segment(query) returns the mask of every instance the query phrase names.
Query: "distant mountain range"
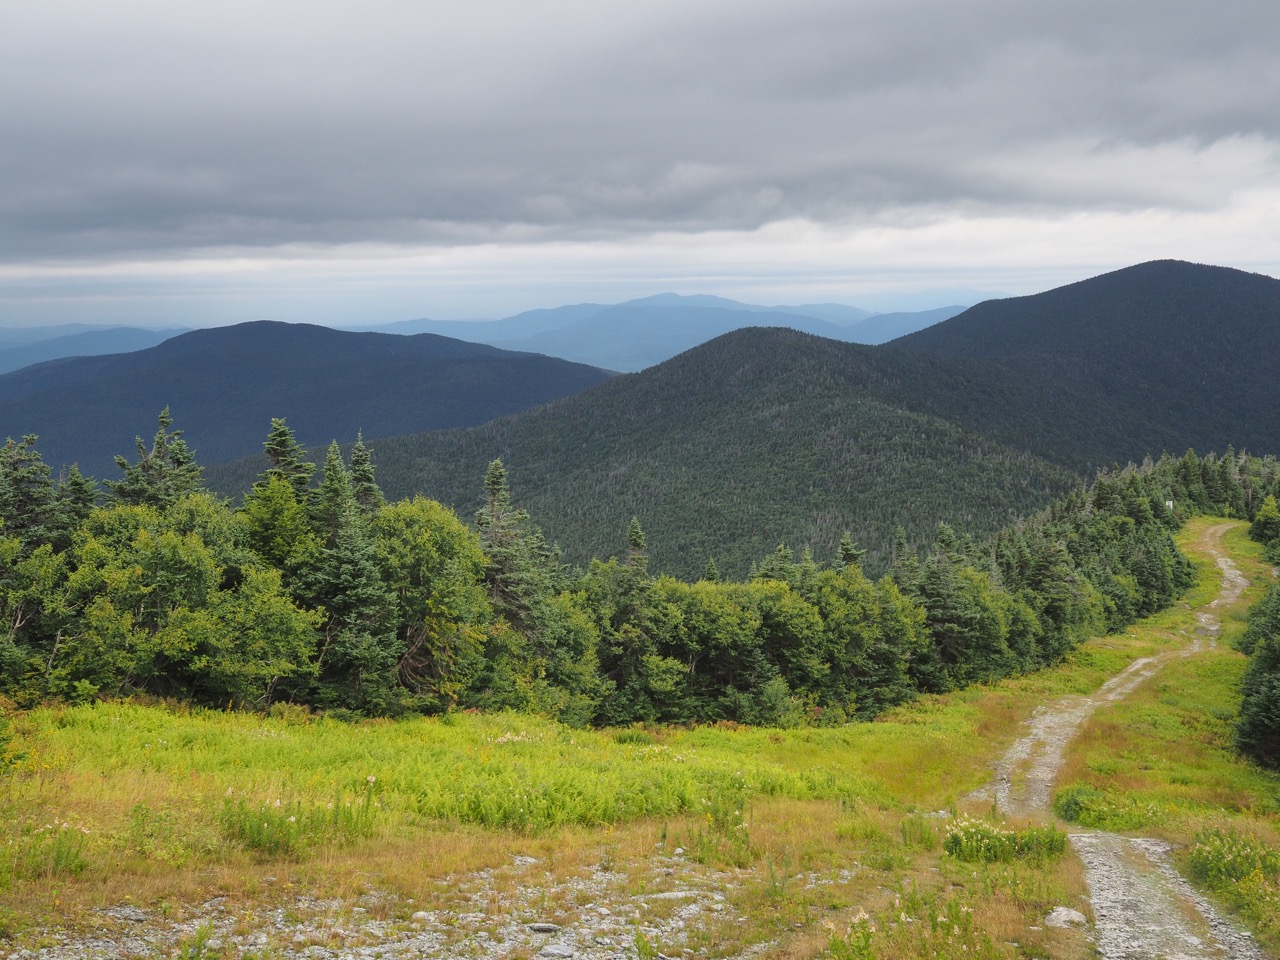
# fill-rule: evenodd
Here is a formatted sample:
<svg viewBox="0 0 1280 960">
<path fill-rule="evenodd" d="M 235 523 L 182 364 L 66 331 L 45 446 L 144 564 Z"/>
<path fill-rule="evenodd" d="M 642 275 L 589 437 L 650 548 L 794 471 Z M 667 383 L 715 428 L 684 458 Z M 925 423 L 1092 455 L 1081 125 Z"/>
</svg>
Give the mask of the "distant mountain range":
<svg viewBox="0 0 1280 960">
<path fill-rule="evenodd" d="M 500 320 L 454 321 L 410 320 L 376 326 L 346 327 L 347 332 L 375 332 L 402 335 L 429 333 L 521 352 L 541 353 L 612 370 L 635 371 L 652 365 L 724 333 L 747 326 L 781 326 L 852 342 L 878 344 L 943 320 L 965 309 L 957 305 L 916 312 L 875 314 L 852 306 L 831 303 L 765 307 L 707 295 L 683 296 L 669 292 L 616 305 L 582 304 L 530 311 Z M 182 328 L 93 327 L 81 323 L 45 327 L 0 328 L 0 373 L 63 357 L 108 355 L 145 349 L 189 330 Z"/>
<path fill-rule="evenodd" d="M 582 304 L 526 312 L 509 318 L 489 321 L 406 321 L 375 328 L 390 333 L 428 332 L 515 350 L 537 352 L 620 371 L 633 372 L 646 368 L 723 334 L 750 326 L 784 327 L 843 341 L 870 344 L 880 343 L 939 322 L 964 310 L 960 305 L 909 313 L 875 314 L 853 307 L 835 304 L 764 307 L 713 296 L 683 296 L 666 293 L 614 305 Z"/>
<path fill-rule="evenodd" d="M 989 303 L 882 347 L 857 346 L 783 329 L 751 328 L 732 332 L 643 372 L 614 378 L 585 393 L 475 428 L 384 440 L 374 447 L 381 479 L 393 497 L 421 491 L 470 514 L 478 504 L 483 466 L 495 456 L 507 462 L 515 495 L 574 562 L 621 552 L 629 516 L 638 515 L 648 534 L 654 567 L 686 576 L 697 575 L 710 555 L 732 576 L 781 542 L 829 558 L 844 529 L 871 549 L 871 568 L 883 568 L 895 526 L 903 526 L 914 543 L 927 543 L 940 520 L 978 535 L 1041 505 L 1098 467 L 1196 446 L 1201 452 L 1245 445 L 1259 453 L 1280 450 L 1275 358 L 1280 355 L 1280 282 L 1223 268 L 1160 261 L 1035 296 Z M 259 464 L 245 464 L 214 474 L 229 492 L 250 482 Z"/>
<path fill-rule="evenodd" d="M 220 491 L 241 493 L 261 468 L 260 458 L 213 466 L 259 452 L 271 417 L 285 416 L 306 445 L 351 440 L 359 429 L 372 441 L 381 481 L 392 497 L 424 492 L 470 515 L 478 501 L 484 465 L 495 456 L 506 460 L 516 498 L 576 562 L 619 551 L 631 514 L 647 528 L 654 568 L 694 576 L 710 556 L 735 577 L 781 541 L 827 558 L 845 529 L 870 548 L 872 569 L 883 565 L 896 526 L 923 545 L 941 520 L 978 535 L 1036 508 L 1100 466 L 1188 448 L 1223 451 L 1230 443 L 1263 454 L 1280 450 L 1280 280 L 1223 268 L 1158 260 L 1033 296 L 986 302 L 879 347 L 838 341 L 828 334 L 868 328 L 885 337 L 919 320 L 825 305 L 766 309 L 714 298 L 667 295 L 611 306 L 582 304 L 484 323 L 432 325 L 444 329 L 487 327 L 501 341 L 569 352 L 584 344 L 615 367 L 645 366 L 642 372 L 613 377 L 598 367 L 425 333 L 398 335 L 266 322 L 191 332 L 131 354 L 56 360 L 0 375 L 0 435 L 41 434 L 39 449 L 54 466 L 75 460 L 89 473 L 114 477 L 113 453 L 131 453 L 134 435 L 151 436 L 159 410 L 167 404 Z M 645 349 L 667 349 L 713 337 L 663 362 L 648 366 Z"/>
<path fill-rule="evenodd" d="M 361 429 L 368 438 L 477 424 L 586 389 L 610 377 L 610 372 L 545 356 L 518 353 L 428 334 L 409 336 L 342 332 L 325 327 L 264 321 L 189 332 L 144 350 L 110 356 L 62 358 L 0 375 L 0 436 L 38 435 L 41 454 L 54 467 L 75 461 L 84 472 L 104 477 L 116 476 L 115 453 L 133 456 L 135 436 L 151 437 L 159 411 L 167 405 L 202 462 L 215 463 L 259 453 L 273 417 L 286 417 L 302 443 L 323 444 L 334 438 L 350 442 Z"/>
<path fill-rule="evenodd" d="M 17 370 L 29 365 L 59 358 L 75 356 L 95 356 L 136 351 L 153 346 L 181 333 L 188 332 L 186 328 L 159 329 L 127 327 L 98 328 L 67 325 L 71 328 L 65 327 L 0 329 L 0 373 Z"/>
</svg>

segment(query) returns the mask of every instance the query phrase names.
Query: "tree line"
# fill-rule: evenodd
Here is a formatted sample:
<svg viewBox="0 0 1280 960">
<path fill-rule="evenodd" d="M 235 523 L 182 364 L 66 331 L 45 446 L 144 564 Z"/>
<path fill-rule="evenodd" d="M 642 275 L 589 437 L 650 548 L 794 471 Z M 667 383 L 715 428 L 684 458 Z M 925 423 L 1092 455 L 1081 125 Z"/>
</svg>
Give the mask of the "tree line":
<svg viewBox="0 0 1280 960">
<path fill-rule="evenodd" d="M 1280 769 L 1280 585 L 1272 584 L 1259 602 L 1249 610 L 1247 628 L 1238 646 L 1250 659 L 1241 686 L 1242 701 L 1235 736 L 1236 744 L 1242 751 L 1261 763 L 1274 769 Z M 1280 509 L 1275 495 L 1268 495 L 1257 510 L 1250 528 L 1250 536 L 1264 545 L 1264 557 L 1273 564 L 1280 564 Z"/>
<path fill-rule="evenodd" d="M 1168 604 L 1191 583 L 1192 568 L 1171 537 L 1185 515 L 1202 511 L 1265 519 L 1277 488 L 1277 463 L 1240 454 L 1170 457 L 1105 472 L 1043 511 L 980 542 L 940 525 L 933 547 L 921 556 L 898 535 L 888 573 L 874 581 L 862 571 L 863 548 L 845 534 L 834 557 L 797 556 L 784 545 L 756 562 L 745 580 L 722 579 L 712 557 L 696 581 L 652 572 L 643 525 L 633 518 L 617 556 L 570 568 L 513 498 L 504 464 L 493 460 L 480 480 L 484 502 L 469 526 L 440 503 L 420 496 L 388 503 L 378 486 L 371 450 L 359 439 L 346 459 L 335 442 L 317 468 L 282 419 L 273 420 L 264 446 L 268 464 L 238 508 L 202 489 L 201 468 L 166 411 L 150 444 L 139 439 L 134 459 L 116 458 L 122 475 L 103 490 L 73 469 L 55 479 L 29 436 L 3 445 L 0 460 L 0 693 L 18 703 L 144 695 L 210 706 L 263 709 L 284 701 L 339 715 L 393 716 L 464 708 L 534 710 L 574 725 L 733 722 L 770 725 L 829 724 L 870 717 L 921 692 L 940 692 L 1053 664 L 1091 634 L 1115 630 Z"/>
</svg>

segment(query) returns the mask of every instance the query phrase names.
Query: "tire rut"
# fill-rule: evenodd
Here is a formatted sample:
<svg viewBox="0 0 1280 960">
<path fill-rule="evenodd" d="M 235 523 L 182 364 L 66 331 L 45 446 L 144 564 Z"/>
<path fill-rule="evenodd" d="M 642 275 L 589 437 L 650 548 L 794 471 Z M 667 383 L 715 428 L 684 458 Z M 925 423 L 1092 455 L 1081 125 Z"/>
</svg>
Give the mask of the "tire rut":
<svg viewBox="0 0 1280 960">
<path fill-rule="evenodd" d="M 1071 845 L 1083 864 L 1093 912 L 1097 950 L 1104 960 L 1217 960 L 1231 958 L 1266 960 L 1266 954 L 1187 883 L 1173 867 L 1168 843 L 1153 838 L 1127 837 L 1102 831 L 1071 833 Z M 1221 627 L 1218 611 L 1238 599 L 1248 582 L 1218 545 L 1230 523 L 1208 528 L 1202 547 L 1214 558 L 1223 580 L 1218 596 L 1194 615 L 1195 625 L 1189 633 L 1191 642 L 1182 649 L 1136 660 L 1089 697 L 1069 697 L 1038 709 L 1029 722 L 1030 732 L 1013 744 L 996 766 L 994 780 L 973 798 L 994 800 L 1001 811 L 1014 816 L 1038 819 L 1050 818 L 1050 794 L 1064 762 L 1066 748 L 1096 707 L 1123 699 L 1175 657 L 1185 657 L 1215 645 Z"/>
</svg>

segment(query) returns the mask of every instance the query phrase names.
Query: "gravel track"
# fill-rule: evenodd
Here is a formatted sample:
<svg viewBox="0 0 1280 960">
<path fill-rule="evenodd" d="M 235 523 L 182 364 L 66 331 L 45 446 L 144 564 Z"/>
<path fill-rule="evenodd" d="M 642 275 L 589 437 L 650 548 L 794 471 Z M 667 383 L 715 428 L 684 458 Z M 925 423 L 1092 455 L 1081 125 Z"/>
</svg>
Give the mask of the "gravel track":
<svg viewBox="0 0 1280 960">
<path fill-rule="evenodd" d="M 1072 833 L 1070 843 L 1084 865 L 1093 914 L 1097 950 L 1104 960 L 1205 960 L 1266 960 L 1266 954 L 1240 929 L 1191 888 L 1172 866 L 1169 843 L 1151 838 L 1126 837 L 1101 831 Z M 1175 657 L 1186 657 L 1215 644 L 1220 630 L 1219 610 L 1237 600 L 1248 582 L 1218 545 L 1230 523 L 1208 528 L 1202 545 L 1214 558 L 1223 578 L 1218 597 L 1195 614 L 1196 625 L 1186 648 L 1135 661 L 1090 697 L 1069 697 L 1038 709 L 1029 722 L 1030 730 L 997 762 L 993 783 L 974 796 L 994 800 L 1002 811 L 1019 817 L 1050 818 L 1050 794 L 1064 761 L 1067 745 L 1098 706 L 1116 702 L 1129 694 Z"/>
</svg>

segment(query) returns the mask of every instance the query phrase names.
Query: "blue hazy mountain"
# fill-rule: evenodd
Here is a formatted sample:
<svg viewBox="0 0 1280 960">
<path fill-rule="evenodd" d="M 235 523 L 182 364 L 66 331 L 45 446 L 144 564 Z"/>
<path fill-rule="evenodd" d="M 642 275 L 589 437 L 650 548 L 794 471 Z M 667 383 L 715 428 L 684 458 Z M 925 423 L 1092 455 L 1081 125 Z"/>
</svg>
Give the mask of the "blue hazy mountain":
<svg viewBox="0 0 1280 960">
<path fill-rule="evenodd" d="M 20 342 L 7 341 L 5 335 L 14 331 L 0 329 L 0 374 L 49 360 L 75 356 L 95 356 L 136 351 L 156 345 L 174 336 L 188 332 L 188 328 L 157 329 L 130 327 L 91 327 L 86 329 L 68 333 L 56 333 L 41 339 L 26 339 L 39 336 L 39 328 L 22 328 L 22 333 L 16 337 Z M 44 332 L 66 330 L 65 326 L 47 328 Z"/>
<path fill-rule="evenodd" d="M 259 453 L 273 417 L 286 417 L 301 442 L 313 445 L 352 440 L 361 429 L 368 438 L 479 424 L 586 389 L 610 377 L 610 372 L 545 356 L 518 353 L 430 334 L 407 336 L 339 331 L 319 326 L 262 321 L 189 332 L 135 353 L 57 359 L 0 375 L 0 437 L 37 433 L 43 458 L 55 467 L 75 461 L 85 473 L 114 478 L 113 454 L 134 455 L 134 436 L 151 437 L 160 411 L 167 405 L 202 463 L 213 463 Z"/>
<path fill-rule="evenodd" d="M 529 311 L 499 320 L 475 321 L 412 320 L 373 328 L 390 333 L 429 332 L 516 350 L 536 352 L 615 370 L 632 372 L 644 369 L 733 330 L 754 326 L 783 327 L 848 342 L 875 344 L 914 331 L 960 312 L 963 307 L 947 307 L 915 313 L 876 314 L 846 305 L 828 303 L 766 307 L 714 296 L 664 293 L 613 305 L 581 304 Z"/>
</svg>

